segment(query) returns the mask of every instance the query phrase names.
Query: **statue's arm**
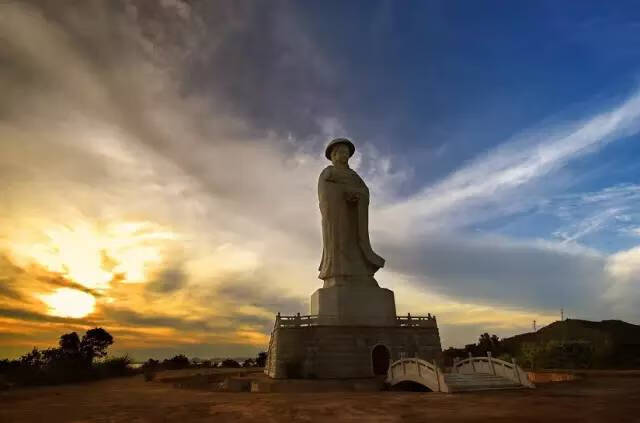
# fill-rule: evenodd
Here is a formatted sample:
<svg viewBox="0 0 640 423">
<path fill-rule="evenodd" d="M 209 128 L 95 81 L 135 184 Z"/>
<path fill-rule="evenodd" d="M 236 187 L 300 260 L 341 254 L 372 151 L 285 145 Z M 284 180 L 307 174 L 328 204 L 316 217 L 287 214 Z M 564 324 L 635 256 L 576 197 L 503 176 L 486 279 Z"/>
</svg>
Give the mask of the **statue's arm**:
<svg viewBox="0 0 640 423">
<path fill-rule="evenodd" d="M 323 208 L 323 204 L 327 201 L 328 190 L 329 188 L 328 184 L 335 182 L 331 179 L 331 168 L 327 166 L 321 173 L 319 177 L 318 184 L 318 196 L 320 204 L 321 209 Z"/>
<path fill-rule="evenodd" d="M 358 182 L 357 186 L 358 186 L 356 190 L 354 190 L 354 193 L 358 199 L 363 198 L 367 201 L 369 200 L 369 190 L 367 186 L 364 181 L 358 174 L 354 172 Z"/>
</svg>

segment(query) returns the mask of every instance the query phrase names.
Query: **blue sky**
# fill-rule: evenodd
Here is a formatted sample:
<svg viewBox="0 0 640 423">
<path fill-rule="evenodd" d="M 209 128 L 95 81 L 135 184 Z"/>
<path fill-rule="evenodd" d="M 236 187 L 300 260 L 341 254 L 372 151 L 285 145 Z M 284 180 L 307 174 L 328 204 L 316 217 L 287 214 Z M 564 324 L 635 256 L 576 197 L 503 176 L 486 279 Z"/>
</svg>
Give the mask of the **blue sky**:
<svg viewBox="0 0 640 423">
<path fill-rule="evenodd" d="M 34 346 L 51 346 L 60 333 L 101 325 L 115 334 L 118 350 L 142 358 L 180 353 L 204 357 L 253 353 L 265 349 L 275 313 L 307 312 L 310 294 L 321 285 L 316 271 L 321 251 L 319 215 L 316 194 L 317 177 L 325 166 L 324 147 L 333 136 L 350 136 L 358 147 L 351 163 L 371 188 L 371 245 L 388 263 L 376 276 L 382 286 L 394 289 L 399 313 L 437 314 L 444 347 L 472 342 L 484 331 L 507 337 L 556 320 L 561 306 L 569 317 L 597 320 L 616 318 L 640 324 L 640 187 L 638 183 L 640 148 L 640 8 L 632 2 L 338 2 L 161 1 L 156 3 L 125 1 L 68 3 L 4 2 L 0 6 L 0 121 L 0 194 L 5 204 L 0 211 L 0 355 L 16 356 Z"/>
<path fill-rule="evenodd" d="M 640 10 L 631 3 L 584 2 L 560 5 L 556 2 L 519 3 L 515 2 L 411 2 L 401 5 L 390 2 L 324 2 L 313 8 L 297 5 L 306 29 L 340 72 L 341 78 L 336 94 L 336 109 L 348 118 L 349 127 L 357 138 L 371 140 L 381 151 L 402 156 L 417 173 L 402 189 L 408 193 L 443 177 L 466 161 L 532 128 L 563 124 L 585 118 L 627 97 L 638 88 Z M 555 197 L 600 190 L 621 184 L 635 183 L 638 169 L 638 134 L 620 138 L 605 148 L 567 163 L 555 187 L 550 186 L 541 201 L 561 201 Z M 561 220 L 549 208 L 533 207 L 528 210 L 475 226 L 475 230 L 497 232 L 508 236 L 556 239 L 562 228 L 588 216 L 585 209 Z M 616 221 L 614 216 L 591 233 L 581 236 L 581 241 L 592 247 L 611 252 L 630 247 L 637 239 L 623 230 L 638 223 L 633 213 L 624 213 L 630 220 Z"/>
</svg>

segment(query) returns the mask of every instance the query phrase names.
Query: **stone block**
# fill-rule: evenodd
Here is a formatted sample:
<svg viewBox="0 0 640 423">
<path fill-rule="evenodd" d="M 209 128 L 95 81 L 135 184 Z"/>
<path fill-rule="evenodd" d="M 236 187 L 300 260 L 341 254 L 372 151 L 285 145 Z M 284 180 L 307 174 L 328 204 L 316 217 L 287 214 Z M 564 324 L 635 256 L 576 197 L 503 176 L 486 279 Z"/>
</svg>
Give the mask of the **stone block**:
<svg viewBox="0 0 640 423">
<path fill-rule="evenodd" d="M 385 288 L 362 286 L 336 286 L 328 288 L 320 288 L 311 295 L 310 314 L 318 316 L 318 324 L 325 325 L 370 326 L 394 326 L 396 322 L 396 316 L 395 303 L 393 291 Z"/>
</svg>

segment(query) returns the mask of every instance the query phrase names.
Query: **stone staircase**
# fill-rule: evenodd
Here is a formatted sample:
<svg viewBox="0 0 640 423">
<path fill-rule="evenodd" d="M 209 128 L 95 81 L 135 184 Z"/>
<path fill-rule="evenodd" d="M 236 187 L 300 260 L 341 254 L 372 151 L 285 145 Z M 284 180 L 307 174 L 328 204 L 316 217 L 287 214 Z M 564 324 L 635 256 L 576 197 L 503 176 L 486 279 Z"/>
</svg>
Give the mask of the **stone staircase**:
<svg viewBox="0 0 640 423">
<path fill-rule="evenodd" d="M 462 374 L 456 373 L 450 373 L 446 374 L 443 374 L 444 380 L 448 388 L 450 393 L 458 392 L 477 391 L 525 388 L 522 385 L 507 378 L 491 374 L 481 373 Z"/>
</svg>

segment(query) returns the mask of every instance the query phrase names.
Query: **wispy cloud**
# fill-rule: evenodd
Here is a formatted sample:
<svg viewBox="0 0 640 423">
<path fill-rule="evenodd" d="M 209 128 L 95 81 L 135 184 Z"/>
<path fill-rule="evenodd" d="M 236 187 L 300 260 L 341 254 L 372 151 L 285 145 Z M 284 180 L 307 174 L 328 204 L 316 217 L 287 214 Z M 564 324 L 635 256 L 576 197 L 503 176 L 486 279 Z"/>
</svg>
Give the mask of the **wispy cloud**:
<svg viewBox="0 0 640 423">
<path fill-rule="evenodd" d="M 417 225 L 422 228 L 440 227 L 445 224 L 449 227 L 469 225 L 482 219 L 517 210 L 521 204 L 513 204 L 513 200 L 523 201 L 522 191 L 552 172 L 561 168 L 573 159 L 596 151 L 612 141 L 637 133 L 640 129 L 640 93 L 634 93 L 626 102 L 587 119 L 570 125 L 544 127 L 515 138 L 488 152 L 440 181 L 399 203 L 383 207 L 380 211 L 384 224 L 394 221 L 403 229 L 402 234 L 407 234 L 410 228 L 412 232 Z"/>
<path fill-rule="evenodd" d="M 586 236 L 597 232 L 606 231 L 622 234 L 634 235 L 640 220 L 640 214 L 637 210 L 640 206 L 640 186 L 633 184 L 621 184 L 593 192 L 558 195 L 545 202 L 537 211 L 540 213 L 553 215 L 566 222 L 564 226 L 556 230 L 553 235 L 564 242 L 575 242 Z"/>
</svg>

